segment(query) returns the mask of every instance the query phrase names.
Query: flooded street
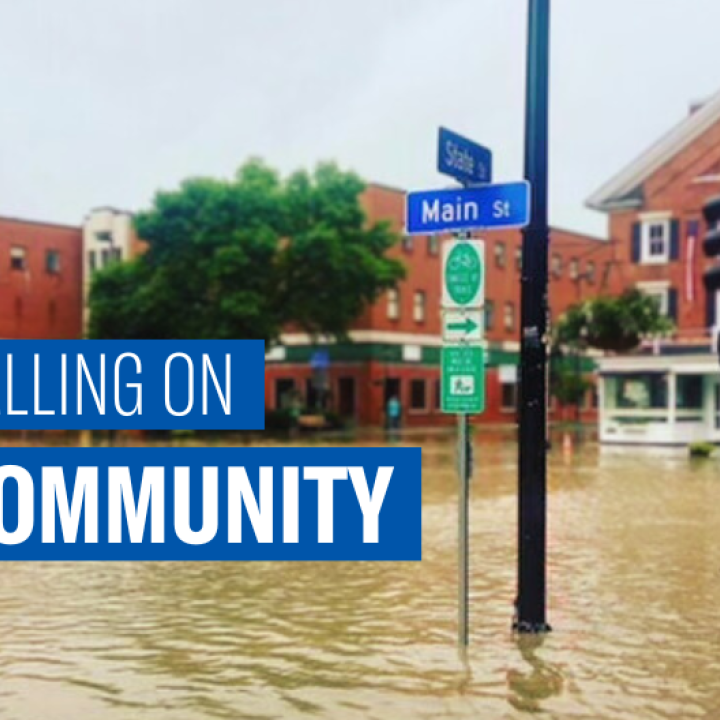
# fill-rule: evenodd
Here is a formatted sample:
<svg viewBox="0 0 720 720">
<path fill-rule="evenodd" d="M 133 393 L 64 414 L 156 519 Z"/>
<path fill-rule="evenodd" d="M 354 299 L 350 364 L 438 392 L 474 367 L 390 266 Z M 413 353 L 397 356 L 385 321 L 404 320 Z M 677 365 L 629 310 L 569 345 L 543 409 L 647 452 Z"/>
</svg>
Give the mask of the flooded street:
<svg viewBox="0 0 720 720">
<path fill-rule="evenodd" d="M 595 444 L 582 445 L 571 458 L 564 457 L 558 443 L 550 458 L 549 539 L 549 618 L 556 631 L 543 639 L 515 638 L 510 631 L 515 580 L 516 476 L 513 442 L 476 443 L 476 470 L 471 491 L 471 647 L 465 663 L 456 650 L 456 481 L 452 438 L 423 441 L 423 559 L 421 563 L 150 563 L 3 563 L 0 591 L 0 718 L 168 719 L 313 717 L 324 718 L 525 718 L 540 712 L 551 718 L 720 718 L 720 460 L 690 462 L 682 450 L 598 448 Z"/>
</svg>

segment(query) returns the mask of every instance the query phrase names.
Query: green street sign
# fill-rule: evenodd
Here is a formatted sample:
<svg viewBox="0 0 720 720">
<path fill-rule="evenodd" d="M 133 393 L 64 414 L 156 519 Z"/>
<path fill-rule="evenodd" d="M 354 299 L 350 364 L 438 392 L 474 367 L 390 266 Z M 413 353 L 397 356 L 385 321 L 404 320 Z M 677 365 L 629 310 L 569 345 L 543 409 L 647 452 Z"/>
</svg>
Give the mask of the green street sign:
<svg viewBox="0 0 720 720">
<path fill-rule="evenodd" d="M 479 309 L 462 309 L 460 310 L 444 310 L 442 313 L 442 335 L 444 343 L 460 343 L 464 342 L 477 343 L 483 340 L 484 332 L 484 326 L 483 311 Z"/>
<path fill-rule="evenodd" d="M 445 413 L 480 414 L 485 410 L 485 364 L 484 351 L 482 347 L 467 345 L 443 347 L 441 353 L 441 410 Z"/>
<path fill-rule="evenodd" d="M 478 306 L 482 305 L 484 300 L 484 243 L 480 241 L 454 241 L 445 243 L 443 247 L 443 308 L 450 309 Z"/>
</svg>

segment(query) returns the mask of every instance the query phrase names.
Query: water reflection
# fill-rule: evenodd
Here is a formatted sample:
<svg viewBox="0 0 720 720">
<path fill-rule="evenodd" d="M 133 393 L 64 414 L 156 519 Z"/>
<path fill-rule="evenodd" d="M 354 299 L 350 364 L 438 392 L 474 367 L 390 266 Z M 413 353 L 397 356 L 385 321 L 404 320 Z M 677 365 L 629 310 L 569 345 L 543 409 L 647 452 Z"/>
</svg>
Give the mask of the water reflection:
<svg viewBox="0 0 720 720">
<path fill-rule="evenodd" d="M 520 711 L 536 712 L 542 709 L 542 701 L 562 693 L 564 685 L 564 679 L 561 670 L 551 663 L 546 662 L 537 651 L 541 648 L 546 639 L 542 636 L 530 635 L 516 637 L 516 643 L 521 656 L 528 667 L 525 671 L 512 668 L 507 670 L 508 702 Z"/>
<path fill-rule="evenodd" d="M 720 717 L 720 662 L 716 610 L 720 589 L 720 476 L 716 462 L 690 463 L 681 452 L 600 449 L 592 443 L 576 444 L 569 458 L 555 442 L 550 464 L 549 582 L 550 618 L 556 631 L 544 638 L 514 636 L 510 630 L 515 589 L 515 446 L 501 437 L 476 436 L 476 471 L 471 490 L 471 646 L 460 658 L 456 646 L 456 485 L 453 438 L 423 438 L 424 549 L 422 563 L 166 563 L 4 564 L 0 600 L 0 718 L 171 719 L 312 717 L 323 718 L 524 718 L 540 714 L 554 718 Z"/>
</svg>

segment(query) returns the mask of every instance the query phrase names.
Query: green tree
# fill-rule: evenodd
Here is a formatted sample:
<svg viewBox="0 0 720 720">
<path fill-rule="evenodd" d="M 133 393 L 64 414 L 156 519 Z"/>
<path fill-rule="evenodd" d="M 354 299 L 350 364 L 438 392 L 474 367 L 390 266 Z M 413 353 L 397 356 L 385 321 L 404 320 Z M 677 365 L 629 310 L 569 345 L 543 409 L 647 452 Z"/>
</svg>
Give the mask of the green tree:
<svg viewBox="0 0 720 720">
<path fill-rule="evenodd" d="M 257 159 L 243 165 L 232 180 L 188 179 L 176 191 L 157 193 L 152 208 L 135 216 L 136 233 L 147 243 L 147 251 L 132 261 L 111 265 L 94 275 L 90 296 L 89 337 L 127 339 L 209 339 L 254 338 L 275 341 L 284 326 L 292 324 L 310 333 L 344 337 L 352 321 L 385 290 L 395 285 L 404 275 L 403 265 L 385 254 L 398 239 L 383 222 L 369 226 L 358 199 L 365 185 L 355 174 L 342 172 L 333 164 L 320 165 L 313 173 L 297 172 L 285 180 Z"/>
<path fill-rule="evenodd" d="M 628 289 L 618 296 L 602 296 L 571 306 L 559 320 L 554 329 L 551 356 L 551 392 L 562 405 L 574 405 L 578 411 L 583 398 L 591 384 L 581 373 L 581 355 L 589 347 L 605 351 L 626 352 L 635 349 L 643 338 L 666 334 L 672 331 L 673 325 L 668 318 L 661 313 L 656 299 L 636 289 Z"/>
<path fill-rule="evenodd" d="M 554 344 L 577 349 L 582 349 L 587 346 L 607 351 L 624 352 L 632 350 L 638 346 L 643 338 L 667 334 L 673 330 L 673 323 L 661 313 L 656 299 L 636 289 L 628 289 L 618 296 L 601 296 L 570 307 L 557 323 L 554 334 Z"/>
</svg>

